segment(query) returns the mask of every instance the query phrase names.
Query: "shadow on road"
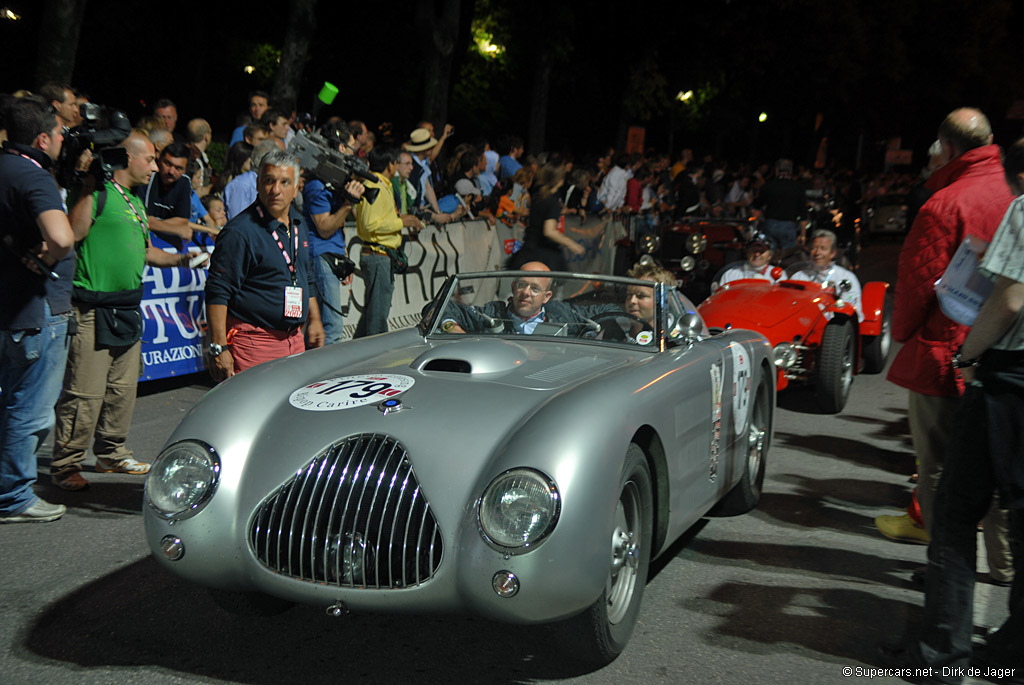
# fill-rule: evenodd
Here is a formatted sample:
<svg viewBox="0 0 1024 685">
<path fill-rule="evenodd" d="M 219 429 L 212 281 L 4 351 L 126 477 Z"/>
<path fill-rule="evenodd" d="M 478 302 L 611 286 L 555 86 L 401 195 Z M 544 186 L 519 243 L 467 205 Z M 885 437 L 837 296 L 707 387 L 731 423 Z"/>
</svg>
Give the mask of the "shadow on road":
<svg viewBox="0 0 1024 685">
<path fill-rule="evenodd" d="M 843 579 L 853 579 L 900 588 L 914 588 L 909 573 L 921 563 L 904 560 L 898 560 L 855 551 L 836 548 L 823 553 L 821 546 L 810 546 L 696 539 L 691 545 L 680 553 L 679 557 L 697 563 L 728 566 L 764 572 L 772 567 L 796 571 L 798 575 L 829 579 L 836 582 Z"/>
<path fill-rule="evenodd" d="M 879 664 L 878 643 L 897 640 L 908 621 L 920 611 L 910 603 L 879 597 L 871 592 L 841 588 L 809 588 L 734 582 L 721 584 L 708 598 L 685 599 L 680 602 L 686 609 L 720 617 L 722 622 L 704 638 L 709 643 L 752 654 L 763 654 L 780 650 L 789 651 L 795 645 L 842 660 L 853 660 L 867 664 Z M 813 550 L 819 557 L 821 550 Z"/>
<path fill-rule="evenodd" d="M 901 474 L 909 473 L 908 469 L 913 467 L 913 454 L 903 451 L 884 449 L 861 441 L 834 435 L 811 435 L 795 433 L 775 432 L 775 441 L 780 445 L 816 456 L 831 458 L 853 463 L 891 473 Z"/>
<path fill-rule="evenodd" d="M 270 618 L 239 618 L 219 609 L 204 589 L 180 582 L 148 557 L 85 586 L 49 607 L 28 630 L 22 646 L 33 655 L 84 667 L 135 666 L 254 684 L 366 682 L 479 682 L 512 683 L 586 675 L 587 669 L 568 662 L 553 648 L 551 628 L 506 625 L 462 617 L 426 617 L 402 615 L 354 615 L 335 620 L 316 607 L 296 607 Z M 143 595 L 136 588 L 156 588 Z"/>
</svg>

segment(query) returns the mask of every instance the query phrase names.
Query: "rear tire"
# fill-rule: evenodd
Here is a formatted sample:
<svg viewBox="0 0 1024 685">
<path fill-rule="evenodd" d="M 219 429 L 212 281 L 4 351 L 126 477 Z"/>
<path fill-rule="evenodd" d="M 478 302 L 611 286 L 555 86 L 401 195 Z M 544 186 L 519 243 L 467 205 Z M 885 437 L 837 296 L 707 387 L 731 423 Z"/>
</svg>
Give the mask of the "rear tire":
<svg viewBox="0 0 1024 685">
<path fill-rule="evenodd" d="M 869 374 L 878 374 L 884 369 L 890 351 L 892 338 L 892 313 L 890 301 L 887 297 L 883 304 L 882 323 L 880 335 L 863 338 L 863 372 Z"/>
<path fill-rule="evenodd" d="M 556 625 L 557 639 L 564 644 L 567 655 L 589 665 L 600 666 L 612 662 L 624 649 L 635 627 L 648 574 L 653 540 L 653 491 L 650 473 L 642 448 L 632 443 L 627 451 L 620 481 L 620 490 L 613 529 L 610 533 L 610 569 L 605 589 L 595 603 L 581 614 Z"/>
<path fill-rule="evenodd" d="M 855 342 L 852 324 L 848 320 L 841 323 L 831 323 L 824 328 L 816 382 L 818 399 L 823 413 L 838 413 L 845 407 L 853 380 L 853 367 L 855 356 Z"/>
<path fill-rule="evenodd" d="M 743 473 L 740 480 L 707 515 L 724 517 L 744 514 L 754 509 L 760 501 L 765 471 L 771 424 L 771 402 L 767 384 L 762 381 L 758 387 L 748 427 L 746 443 L 743 447 Z"/>
</svg>

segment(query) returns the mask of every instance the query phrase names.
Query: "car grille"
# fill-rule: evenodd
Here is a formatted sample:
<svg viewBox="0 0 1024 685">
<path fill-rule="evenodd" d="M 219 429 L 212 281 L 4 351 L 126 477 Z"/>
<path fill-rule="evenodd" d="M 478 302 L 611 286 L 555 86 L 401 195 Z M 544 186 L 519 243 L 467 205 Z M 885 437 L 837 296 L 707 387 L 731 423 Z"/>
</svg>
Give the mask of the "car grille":
<svg viewBox="0 0 1024 685">
<path fill-rule="evenodd" d="M 441 535 L 429 505 L 422 494 L 403 445 L 389 436 L 361 433 L 338 442 L 308 464 L 260 505 L 250 527 L 249 543 L 258 560 L 276 572 L 299 579 L 342 587 L 384 589 L 413 587 L 431 579 L 439 567 L 443 549 Z"/>
</svg>

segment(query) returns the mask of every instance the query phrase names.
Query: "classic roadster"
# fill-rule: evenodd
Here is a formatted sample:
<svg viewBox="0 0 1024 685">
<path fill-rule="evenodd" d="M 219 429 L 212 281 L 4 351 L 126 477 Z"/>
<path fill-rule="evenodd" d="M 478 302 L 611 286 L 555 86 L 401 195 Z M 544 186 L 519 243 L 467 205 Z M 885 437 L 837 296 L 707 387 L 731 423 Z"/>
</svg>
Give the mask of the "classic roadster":
<svg viewBox="0 0 1024 685">
<path fill-rule="evenodd" d="M 777 387 L 780 391 L 793 382 L 813 383 L 822 412 L 839 413 L 846 404 L 854 376 L 858 373 L 880 373 L 884 368 L 891 345 L 891 308 L 886 297 L 888 283 L 878 281 L 864 283 L 861 295 L 863 320 L 859 320 L 854 305 L 843 297 L 850 289 L 849 283 L 828 278 L 827 272 L 819 279 L 811 280 L 805 275 L 815 272 L 810 262 L 797 262 L 783 270 L 776 268 L 781 279 L 774 283 L 764 280 L 745 278 L 717 286 L 721 274 L 743 264 L 737 263 L 725 267 L 716 278 L 715 292 L 699 306 L 699 311 L 712 330 L 748 329 L 763 333 L 771 342 L 778 375 Z"/>
<path fill-rule="evenodd" d="M 279 602 L 321 605 L 333 616 L 350 612 L 462 612 L 513 623 L 555 623 L 568 655 L 592 663 L 607 663 L 623 650 L 636 623 L 650 561 L 703 516 L 744 514 L 758 504 L 772 432 L 776 376 L 767 339 L 757 333 L 736 330 L 711 334 L 691 303 L 670 286 L 626 278 L 523 271 L 467 274 L 447 278 L 417 327 L 323 348 L 250 368 L 215 388 L 193 407 L 169 439 L 146 479 L 146 540 L 163 567 L 209 588 L 222 606 L 268 608 Z"/>
</svg>

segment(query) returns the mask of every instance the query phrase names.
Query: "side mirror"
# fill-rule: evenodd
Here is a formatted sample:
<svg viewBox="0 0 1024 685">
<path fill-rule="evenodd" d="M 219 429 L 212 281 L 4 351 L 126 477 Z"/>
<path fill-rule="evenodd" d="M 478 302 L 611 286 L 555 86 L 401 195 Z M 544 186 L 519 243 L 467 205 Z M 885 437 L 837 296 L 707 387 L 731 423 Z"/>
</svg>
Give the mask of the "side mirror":
<svg viewBox="0 0 1024 685">
<path fill-rule="evenodd" d="M 698 339 L 703 329 L 702 321 L 698 315 L 691 312 L 682 315 L 678 321 L 671 328 L 668 336 L 670 340 L 691 343 Z"/>
<path fill-rule="evenodd" d="M 852 289 L 852 283 L 848 280 L 844 279 L 838 283 L 837 288 L 839 292 L 844 294 L 848 292 Z"/>
</svg>

